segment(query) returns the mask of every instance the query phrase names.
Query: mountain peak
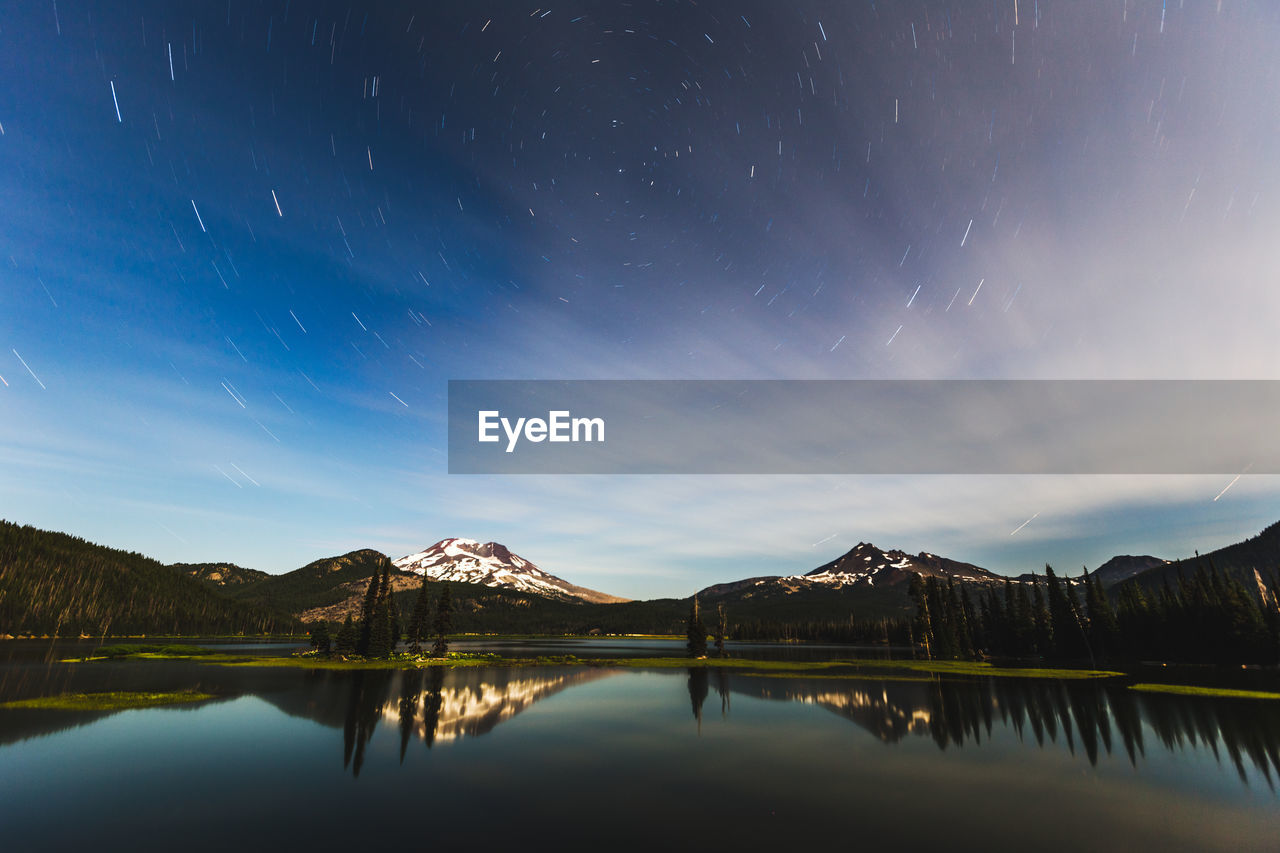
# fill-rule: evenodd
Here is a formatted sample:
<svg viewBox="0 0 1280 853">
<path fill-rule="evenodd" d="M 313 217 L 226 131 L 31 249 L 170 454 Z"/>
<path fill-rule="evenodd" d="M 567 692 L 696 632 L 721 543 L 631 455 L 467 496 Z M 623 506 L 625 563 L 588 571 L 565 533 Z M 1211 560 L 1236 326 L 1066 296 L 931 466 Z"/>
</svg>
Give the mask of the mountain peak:
<svg viewBox="0 0 1280 853">
<path fill-rule="evenodd" d="M 1167 564 L 1168 560 L 1148 555 L 1137 556 L 1129 555 L 1119 555 L 1113 557 L 1093 571 L 1093 576 L 1105 587 L 1109 587 L 1149 570 Z"/>
<path fill-rule="evenodd" d="M 842 588 L 849 587 L 904 588 L 913 576 L 951 578 L 961 582 L 993 582 L 1003 579 L 988 570 L 969 563 L 948 559 L 926 552 L 912 556 L 899 549 L 886 551 L 869 542 L 860 542 L 843 555 L 806 573 L 777 577 L 754 578 L 706 588 L 701 594 L 720 595 L 746 588 L 772 585 L 792 589 L 819 587 Z"/>
<path fill-rule="evenodd" d="M 575 585 L 544 571 L 531 562 L 510 551 L 506 546 L 495 542 L 480 543 L 477 539 L 445 538 L 422 551 L 392 561 L 397 568 L 423 575 L 432 579 L 482 584 L 491 587 L 512 589 L 568 602 L 613 603 L 627 600 Z"/>
</svg>

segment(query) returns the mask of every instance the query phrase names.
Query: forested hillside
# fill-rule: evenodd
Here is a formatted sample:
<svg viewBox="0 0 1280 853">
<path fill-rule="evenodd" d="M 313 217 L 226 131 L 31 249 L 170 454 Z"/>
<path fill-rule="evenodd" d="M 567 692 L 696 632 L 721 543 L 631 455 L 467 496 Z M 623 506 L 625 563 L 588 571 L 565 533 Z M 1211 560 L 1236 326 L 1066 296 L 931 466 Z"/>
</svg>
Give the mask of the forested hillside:
<svg viewBox="0 0 1280 853">
<path fill-rule="evenodd" d="M 172 570 L 192 577 L 219 590 L 229 590 L 238 587 L 256 583 L 271 577 L 268 573 L 227 563 L 200 563 L 196 564 L 177 563 L 169 565 Z"/>
<path fill-rule="evenodd" d="M 81 635 L 190 635 L 291 633 L 299 629 L 296 620 L 252 604 L 229 600 L 199 581 L 140 554 L 95 545 L 77 537 L 0 521 L 0 634 Z"/>
<path fill-rule="evenodd" d="M 1280 521 L 1266 528 L 1254 537 L 1195 557 L 1173 561 L 1136 575 L 1129 583 L 1136 583 L 1147 596 L 1158 595 L 1167 587 L 1176 587 L 1181 580 L 1189 579 L 1201 568 L 1222 573 L 1223 577 L 1235 580 L 1256 595 L 1259 578 L 1265 584 L 1270 584 L 1275 573 L 1280 572 Z"/>
<path fill-rule="evenodd" d="M 280 575 L 265 575 L 258 581 L 226 589 L 226 594 L 238 600 L 252 603 L 275 610 L 294 614 L 339 603 L 352 593 L 344 585 L 360 582 L 366 585 L 371 576 L 388 568 L 396 575 L 402 574 L 392 566 L 388 557 L 380 552 L 370 549 L 361 549 L 339 556 L 320 559 L 293 571 Z"/>
</svg>

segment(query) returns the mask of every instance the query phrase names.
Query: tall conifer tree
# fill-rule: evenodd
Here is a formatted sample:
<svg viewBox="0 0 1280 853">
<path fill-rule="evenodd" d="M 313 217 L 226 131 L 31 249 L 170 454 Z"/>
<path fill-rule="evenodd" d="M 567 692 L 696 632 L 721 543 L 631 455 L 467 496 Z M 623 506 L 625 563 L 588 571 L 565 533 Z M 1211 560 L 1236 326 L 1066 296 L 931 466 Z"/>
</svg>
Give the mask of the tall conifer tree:
<svg viewBox="0 0 1280 853">
<path fill-rule="evenodd" d="M 448 649 L 447 635 L 452 629 L 452 615 L 453 611 L 452 598 L 449 585 L 444 583 L 437 604 L 433 622 L 433 632 L 435 636 L 432 652 L 433 657 L 447 657 Z"/>
<path fill-rule="evenodd" d="M 370 581 L 363 604 L 358 629 L 358 634 L 355 652 L 362 655 L 368 654 L 381 586 L 381 580 L 376 570 Z"/>
<path fill-rule="evenodd" d="M 430 629 L 430 596 L 428 586 L 428 577 L 424 571 L 421 587 L 412 611 L 409 623 L 409 635 L 410 651 L 414 654 L 422 654 L 421 644 Z"/>
<path fill-rule="evenodd" d="M 687 624 L 687 650 L 690 657 L 698 658 L 706 656 L 706 630 L 700 616 L 698 600 L 696 595 L 693 599 Z"/>
</svg>

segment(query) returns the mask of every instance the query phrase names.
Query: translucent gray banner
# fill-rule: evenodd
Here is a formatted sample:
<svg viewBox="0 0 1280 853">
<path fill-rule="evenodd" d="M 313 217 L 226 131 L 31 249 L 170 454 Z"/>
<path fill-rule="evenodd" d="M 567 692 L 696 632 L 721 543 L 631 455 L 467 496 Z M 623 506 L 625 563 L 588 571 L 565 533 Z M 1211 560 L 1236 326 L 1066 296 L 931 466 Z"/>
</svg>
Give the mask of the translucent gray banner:
<svg viewBox="0 0 1280 853">
<path fill-rule="evenodd" d="M 751 381 L 639 380 L 601 381 L 454 380 L 449 383 L 449 472 L 458 474 L 1193 474 L 1280 473 L 1280 382 L 1264 380 L 1050 380 L 755 380 Z"/>
</svg>

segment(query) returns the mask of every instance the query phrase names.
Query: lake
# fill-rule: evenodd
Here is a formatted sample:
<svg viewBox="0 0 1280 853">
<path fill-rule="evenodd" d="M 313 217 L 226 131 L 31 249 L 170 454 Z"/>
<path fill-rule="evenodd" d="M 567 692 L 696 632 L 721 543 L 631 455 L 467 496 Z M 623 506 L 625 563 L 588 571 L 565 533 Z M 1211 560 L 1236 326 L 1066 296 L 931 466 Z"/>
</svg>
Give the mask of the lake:
<svg viewBox="0 0 1280 853">
<path fill-rule="evenodd" d="M 0 823 L 5 851 L 88 849 L 321 849 L 391 846 L 615 848 L 768 847 L 833 844 L 866 849 L 1099 850 L 1274 850 L 1280 837 L 1280 702 L 1137 693 L 1120 682 L 1005 678 L 841 679 L 716 670 L 552 666 L 360 671 L 220 667 L 182 661 L 55 662 L 86 648 L 14 641 L 0 646 L 0 701 L 73 691 L 198 689 L 217 698 L 189 705 L 110 712 L 0 710 Z M 654 657 L 656 641 L 644 641 L 630 653 Z M 629 648 L 626 642 L 600 640 L 585 648 Z M 581 655 L 551 640 L 535 646 Z"/>
</svg>

